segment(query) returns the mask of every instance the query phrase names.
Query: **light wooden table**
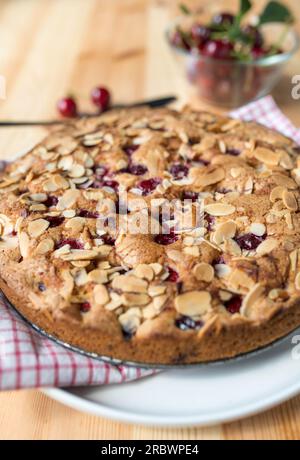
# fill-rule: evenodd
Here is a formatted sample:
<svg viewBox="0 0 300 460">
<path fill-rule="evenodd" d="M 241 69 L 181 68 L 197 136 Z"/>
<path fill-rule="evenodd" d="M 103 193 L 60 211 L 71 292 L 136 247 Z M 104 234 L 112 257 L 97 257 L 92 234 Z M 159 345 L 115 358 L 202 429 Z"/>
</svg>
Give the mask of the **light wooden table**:
<svg viewBox="0 0 300 460">
<path fill-rule="evenodd" d="M 181 102 L 189 101 L 195 105 L 203 107 L 182 79 L 162 37 L 166 25 L 177 0 L 25 0 L 0 0 L 0 74 L 5 76 L 7 83 L 6 100 L 0 100 L 0 118 L 34 118 L 55 116 L 55 103 L 58 97 L 70 91 L 75 93 L 82 101 L 83 108 L 89 109 L 89 90 L 96 84 L 106 84 L 112 89 L 115 99 L 122 102 L 174 93 L 179 94 Z M 122 424 L 82 414 L 56 403 L 37 391 L 4 392 L 0 396 L 0 439 L 211 439 L 300 439 L 300 397 L 263 414 L 230 424 L 206 428 L 174 429 L 146 428 Z M 11 158 L 44 135 L 43 129 L 1 129 L 0 142 L 1 158 Z M 299 56 L 290 64 L 284 79 L 274 94 L 282 110 L 300 127 L 300 101 L 293 101 L 291 97 L 291 75 L 300 73 Z M 289 0 L 290 4 L 297 10 L 299 0 Z M 213 9 L 226 2 L 213 2 Z M 256 1 L 259 6 L 264 2 Z"/>
</svg>

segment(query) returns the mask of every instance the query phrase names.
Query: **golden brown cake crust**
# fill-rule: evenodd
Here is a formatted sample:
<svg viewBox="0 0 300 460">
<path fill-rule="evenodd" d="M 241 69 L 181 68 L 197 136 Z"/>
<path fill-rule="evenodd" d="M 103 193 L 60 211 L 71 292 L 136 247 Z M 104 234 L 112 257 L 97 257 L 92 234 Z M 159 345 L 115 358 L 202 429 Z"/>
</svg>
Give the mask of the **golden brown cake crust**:
<svg viewBox="0 0 300 460">
<path fill-rule="evenodd" d="M 71 123 L 52 133 L 24 157 L 7 167 L 0 177 L 0 287 L 8 298 L 25 317 L 59 339 L 88 351 L 118 359 L 147 363 L 176 364 L 209 361 L 232 357 L 259 348 L 285 335 L 300 325 L 299 198 L 300 171 L 299 148 L 290 139 L 254 123 L 246 123 L 187 108 L 180 112 L 164 109 L 111 112 L 96 118 Z M 160 209 L 172 200 L 182 204 L 168 215 Z M 132 231 L 137 222 L 146 224 L 147 231 Z M 107 208 L 112 201 L 118 211 L 114 214 Z M 122 209 L 122 195 L 126 192 L 125 213 Z"/>
</svg>

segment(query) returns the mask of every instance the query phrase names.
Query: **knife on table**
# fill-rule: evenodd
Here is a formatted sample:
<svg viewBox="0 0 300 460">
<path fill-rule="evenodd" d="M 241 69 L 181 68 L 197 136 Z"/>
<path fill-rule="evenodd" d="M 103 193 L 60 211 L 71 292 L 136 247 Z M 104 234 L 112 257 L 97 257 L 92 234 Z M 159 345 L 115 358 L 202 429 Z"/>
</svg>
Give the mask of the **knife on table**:
<svg viewBox="0 0 300 460">
<path fill-rule="evenodd" d="M 143 106 L 152 108 L 165 106 L 177 100 L 176 96 L 168 96 L 161 98 L 148 100 L 136 102 L 131 104 L 117 104 L 112 106 L 107 110 L 122 109 L 128 109 L 133 108 L 144 107 Z M 65 124 L 72 119 L 60 119 L 58 120 L 35 120 L 31 121 L 19 120 L 4 120 L 0 121 L 0 127 L 15 127 L 38 126 L 49 126 L 54 125 Z M 100 114 L 96 113 L 84 113 L 79 115 L 79 118 L 85 118 L 94 117 Z"/>
</svg>

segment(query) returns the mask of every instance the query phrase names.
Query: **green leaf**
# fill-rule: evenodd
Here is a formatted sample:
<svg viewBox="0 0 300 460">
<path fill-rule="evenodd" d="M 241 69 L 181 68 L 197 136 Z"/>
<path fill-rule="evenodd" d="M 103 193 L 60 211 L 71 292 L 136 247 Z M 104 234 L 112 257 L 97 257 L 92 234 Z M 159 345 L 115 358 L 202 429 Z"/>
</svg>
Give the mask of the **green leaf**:
<svg viewBox="0 0 300 460">
<path fill-rule="evenodd" d="M 294 23 L 294 18 L 291 12 L 288 7 L 279 2 L 275 1 L 270 1 L 266 6 L 259 18 L 259 23 L 260 25 L 272 22 Z"/>
<path fill-rule="evenodd" d="M 190 10 L 185 4 L 181 3 L 180 5 L 179 3 L 179 8 L 183 14 L 187 15 L 191 15 L 191 11 Z"/>
<path fill-rule="evenodd" d="M 239 16 L 242 17 L 252 8 L 252 5 L 250 0 L 240 0 L 240 3 Z"/>
</svg>

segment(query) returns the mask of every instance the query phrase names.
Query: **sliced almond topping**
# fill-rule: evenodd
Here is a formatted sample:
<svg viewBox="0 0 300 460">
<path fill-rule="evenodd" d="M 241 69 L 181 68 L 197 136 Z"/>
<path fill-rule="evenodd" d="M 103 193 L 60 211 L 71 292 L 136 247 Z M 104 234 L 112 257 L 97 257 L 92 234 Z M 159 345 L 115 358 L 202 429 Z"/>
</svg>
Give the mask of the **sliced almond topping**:
<svg viewBox="0 0 300 460">
<path fill-rule="evenodd" d="M 221 299 L 224 303 L 225 302 L 231 299 L 232 297 L 232 293 L 228 291 L 222 290 L 220 290 L 219 293 L 220 301 Z"/>
<path fill-rule="evenodd" d="M 76 211 L 72 209 L 70 210 L 64 210 L 62 213 L 62 215 L 66 218 L 72 218 L 76 216 Z"/>
<path fill-rule="evenodd" d="M 78 178 L 82 177 L 85 173 L 85 167 L 80 164 L 74 164 L 68 174 L 70 177 L 74 178 Z"/>
<path fill-rule="evenodd" d="M 283 193 L 282 200 L 283 198 L 283 202 L 286 207 L 287 208 L 292 211 L 297 211 L 298 209 L 298 203 L 296 198 L 293 192 L 292 192 L 285 190 Z"/>
<path fill-rule="evenodd" d="M 88 282 L 87 275 L 85 268 L 78 268 L 80 269 L 72 270 L 72 273 L 76 286 L 83 286 Z"/>
<path fill-rule="evenodd" d="M 253 154 L 255 158 L 259 161 L 268 165 L 274 166 L 278 165 L 278 164 L 280 160 L 280 155 L 277 153 L 265 148 L 259 147 L 254 150 Z"/>
<path fill-rule="evenodd" d="M 114 289 L 118 289 L 123 291 L 126 292 L 147 293 L 148 284 L 147 281 L 146 281 L 135 276 L 129 275 L 119 275 L 113 279 L 112 286 Z"/>
<path fill-rule="evenodd" d="M 107 271 L 100 269 L 95 269 L 88 273 L 88 281 L 91 282 L 99 284 L 107 283 L 108 281 L 108 276 Z"/>
<path fill-rule="evenodd" d="M 34 193 L 36 194 L 31 194 L 30 197 L 31 200 L 37 202 L 41 203 L 47 200 L 47 194 L 43 193 Z"/>
<path fill-rule="evenodd" d="M 152 297 L 154 297 L 165 293 L 166 289 L 166 286 L 160 285 L 150 285 L 148 289 L 148 294 Z"/>
<path fill-rule="evenodd" d="M 243 300 L 240 312 L 243 316 L 247 316 L 249 312 L 248 311 L 254 304 L 263 294 L 265 290 L 264 286 L 258 283 L 256 283 L 248 293 Z"/>
<path fill-rule="evenodd" d="M 225 172 L 223 168 L 218 168 L 214 170 L 211 172 L 204 174 L 199 174 L 199 168 L 191 168 L 190 173 L 191 178 L 194 180 L 194 184 L 201 187 L 205 187 L 216 183 L 222 181 L 225 177 Z"/>
<path fill-rule="evenodd" d="M 95 286 L 93 292 L 94 296 L 94 300 L 97 305 L 104 305 L 108 303 L 110 299 L 109 294 L 107 288 L 103 285 L 100 284 Z"/>
<path fill-rule="evenodd" d="M 30 241 L 27 233 L 25 232 L 21 232 L 19 235 L 19 243 L 20 251 L 21 255 L 24 259 L 28 257 L 29 251 L 29 243 Z"/>
<path fill-rule="evenodd" d="M 296 277 L 295 280 L 295 286 L 297 290 L 300 290 L 300 272 L 299 272 Z"/>
<path fill-rule="evenodd" d="M 200 263 L 196 265 L 195 265 L 193 269 L 193 273 L 197 280 L 199 281 L 210 282 L 213 280 L 214 276 L 214 269 L 210 264 L 204 263 Z"/>
<path fill-rule="evenodd" d="M 298 188 L 298 186 L 295 181 L 291 178 L 285 175 L 281 174 L 274 174 L 273 173 L 272 178 L 277 185 L 282 186 L 286 188 L 294 190 Z"/>
<path fill-rule="evenodd" d="M 46 238 L 39 243 L 35 250 L 35 253 L 39 255 L 43 255 L 51 251 L 53 251 L 54 247 L 54 241 L 50 238 Z"/>
<path fill-rule="evenodd" d="M 258 236 L 263 236 L 266 232 L 266 228 L 264 224 L 260 223 L 252 223 L 250 227 L 250 232 L 255 235 Z"/>
<path fill-rule="evenodd" d="M 224 250 L 231 255 L 236 256 L 240 256 L 241 254 L 241 249 L 237 242 L 233 239 L 231 238 L 229 238 L 225 240 L 224 245 Z"/>
<path fill-rule="evenodd" d="M 50 224 L 47 220 L 43 219 L 39 219 L 29 222 L 28 227 L 28 231 L 30 236 L 34 238 L 36 238 L 43 234 L 46 231 Z"/>
<path fill-rule="evenodd" d="M 264 241 L 257 247 L 256 252 L 259 256 L 262 256 L 269 253 L 275 249 L 278 245 L 278 241 L 274 239 L 270 238 Z"/>
<path fill-rule="evenodd" d="M 59 199 L 57 206 L 57 209 L 62 211 L 63 210 L 69 208 L 71 208 L 76 202 L 80 195 L 80 191 L 78 190 L 67 190 Z"/>
<path fill-rule="evenodd" d="M 210 204 L 205 206 L 205 211 L 209 214 L 215 216 L 224 216 L 229 215 L 234 213 L 236 209 L 233 205 L 222 203 L 213 203 L 215 204 Z"/>
<path fill-rule="evenodd" d="M 140 309 L 136 307 L 132 307 L 134 308 L 129 308 L 125 313 L 120 315 L 118 319 L 121 325 L 123 330 L 128 333 L 134 333 L 137 329 L 141 322 L 141 318 L 142 314 Z"/>
<path fill-rule="evenodd" d="M 74 288 L 74 280 L 69 270 L 63 270 L 61 273 L 62 278 L 64 281 L 63 285 L 60 289 L 60 293 L 65 300 L 68 300 L 71 295 Z"/>
<path fill-rule="evenodd" d="M 81 233 L 84 227 L 86 222 L 84 218 L 80 217 L 74 217 L 67 221 L 66 225 L 65 226 L 66 228 L 71 230 L 72 233 Z"/>
<path fill-rule="evenodd" d="M 233 221 L 227 221 L 217 226 L 217 229 L 215 233 L 213 238 L 213 242 L 214 242 L 219 245 L 219 244 L 223 243 L 223 241 L 229 238 L 233 238 L 234 237 L 236 233 L 237 227 L 236 223 Z"/>
<path fill-rule="evenodd" d="M 121 306 L 122 304 L 122 297 L 119 295 L 113 292 L 110 293 L 111 299 L 112 300 L 105 305 L 105 309 L 111 311 L 115 310 Z"/>
<path fill-rule="evenodd" d="M 151 297 L 144 293 L 124 293 L 122 296 L 122 301 L 124 305 L 129 306 L 142 306 L 147 305 L 151 301 Z"/>
<path fill-rule="evenodd" d="M 138 264 L 134 271 L 135 276 L 136 276 L 139 278 L 145 279 L 149 281 L 152 281 L 154 277 L 154 272 L 153 268 L 149 265 L 145 264 Z"/>
<path fill-rule="evenodd" d="M 175 307 L 178 312 L 184 315 L 191 316 L 196 316 L 205 314 L 211 307 L 211 296 L 209 292 L 205 291 L 191 291 L 180 295 L 175 298 Z"/>
<path fill-rule="evenodd" d="M 290 270 L 293 272 L 295 272 L 297 267 L 298 259 L 298 251 L 297 249 L 293 251 L 292 251 L 289 256 L 290 258 L 290 265 L 291 263 Z"/>
<path fill-rule="evenodd" d="M 221 278 L 227 278 L 231 273 L 231 267 L 225 264 L 216 264 L 215 266 L 215 270 L 218 277 Z"/>
<path fill-rule="evenodd" d="M 163 268 L 163 266 L 161 264 L 157 263 L 152 263 L 150 264 L 149 264 L 153 270 L 155 274 L 155 275 L 159 275 L 161 272 Z"/>
</svg>

